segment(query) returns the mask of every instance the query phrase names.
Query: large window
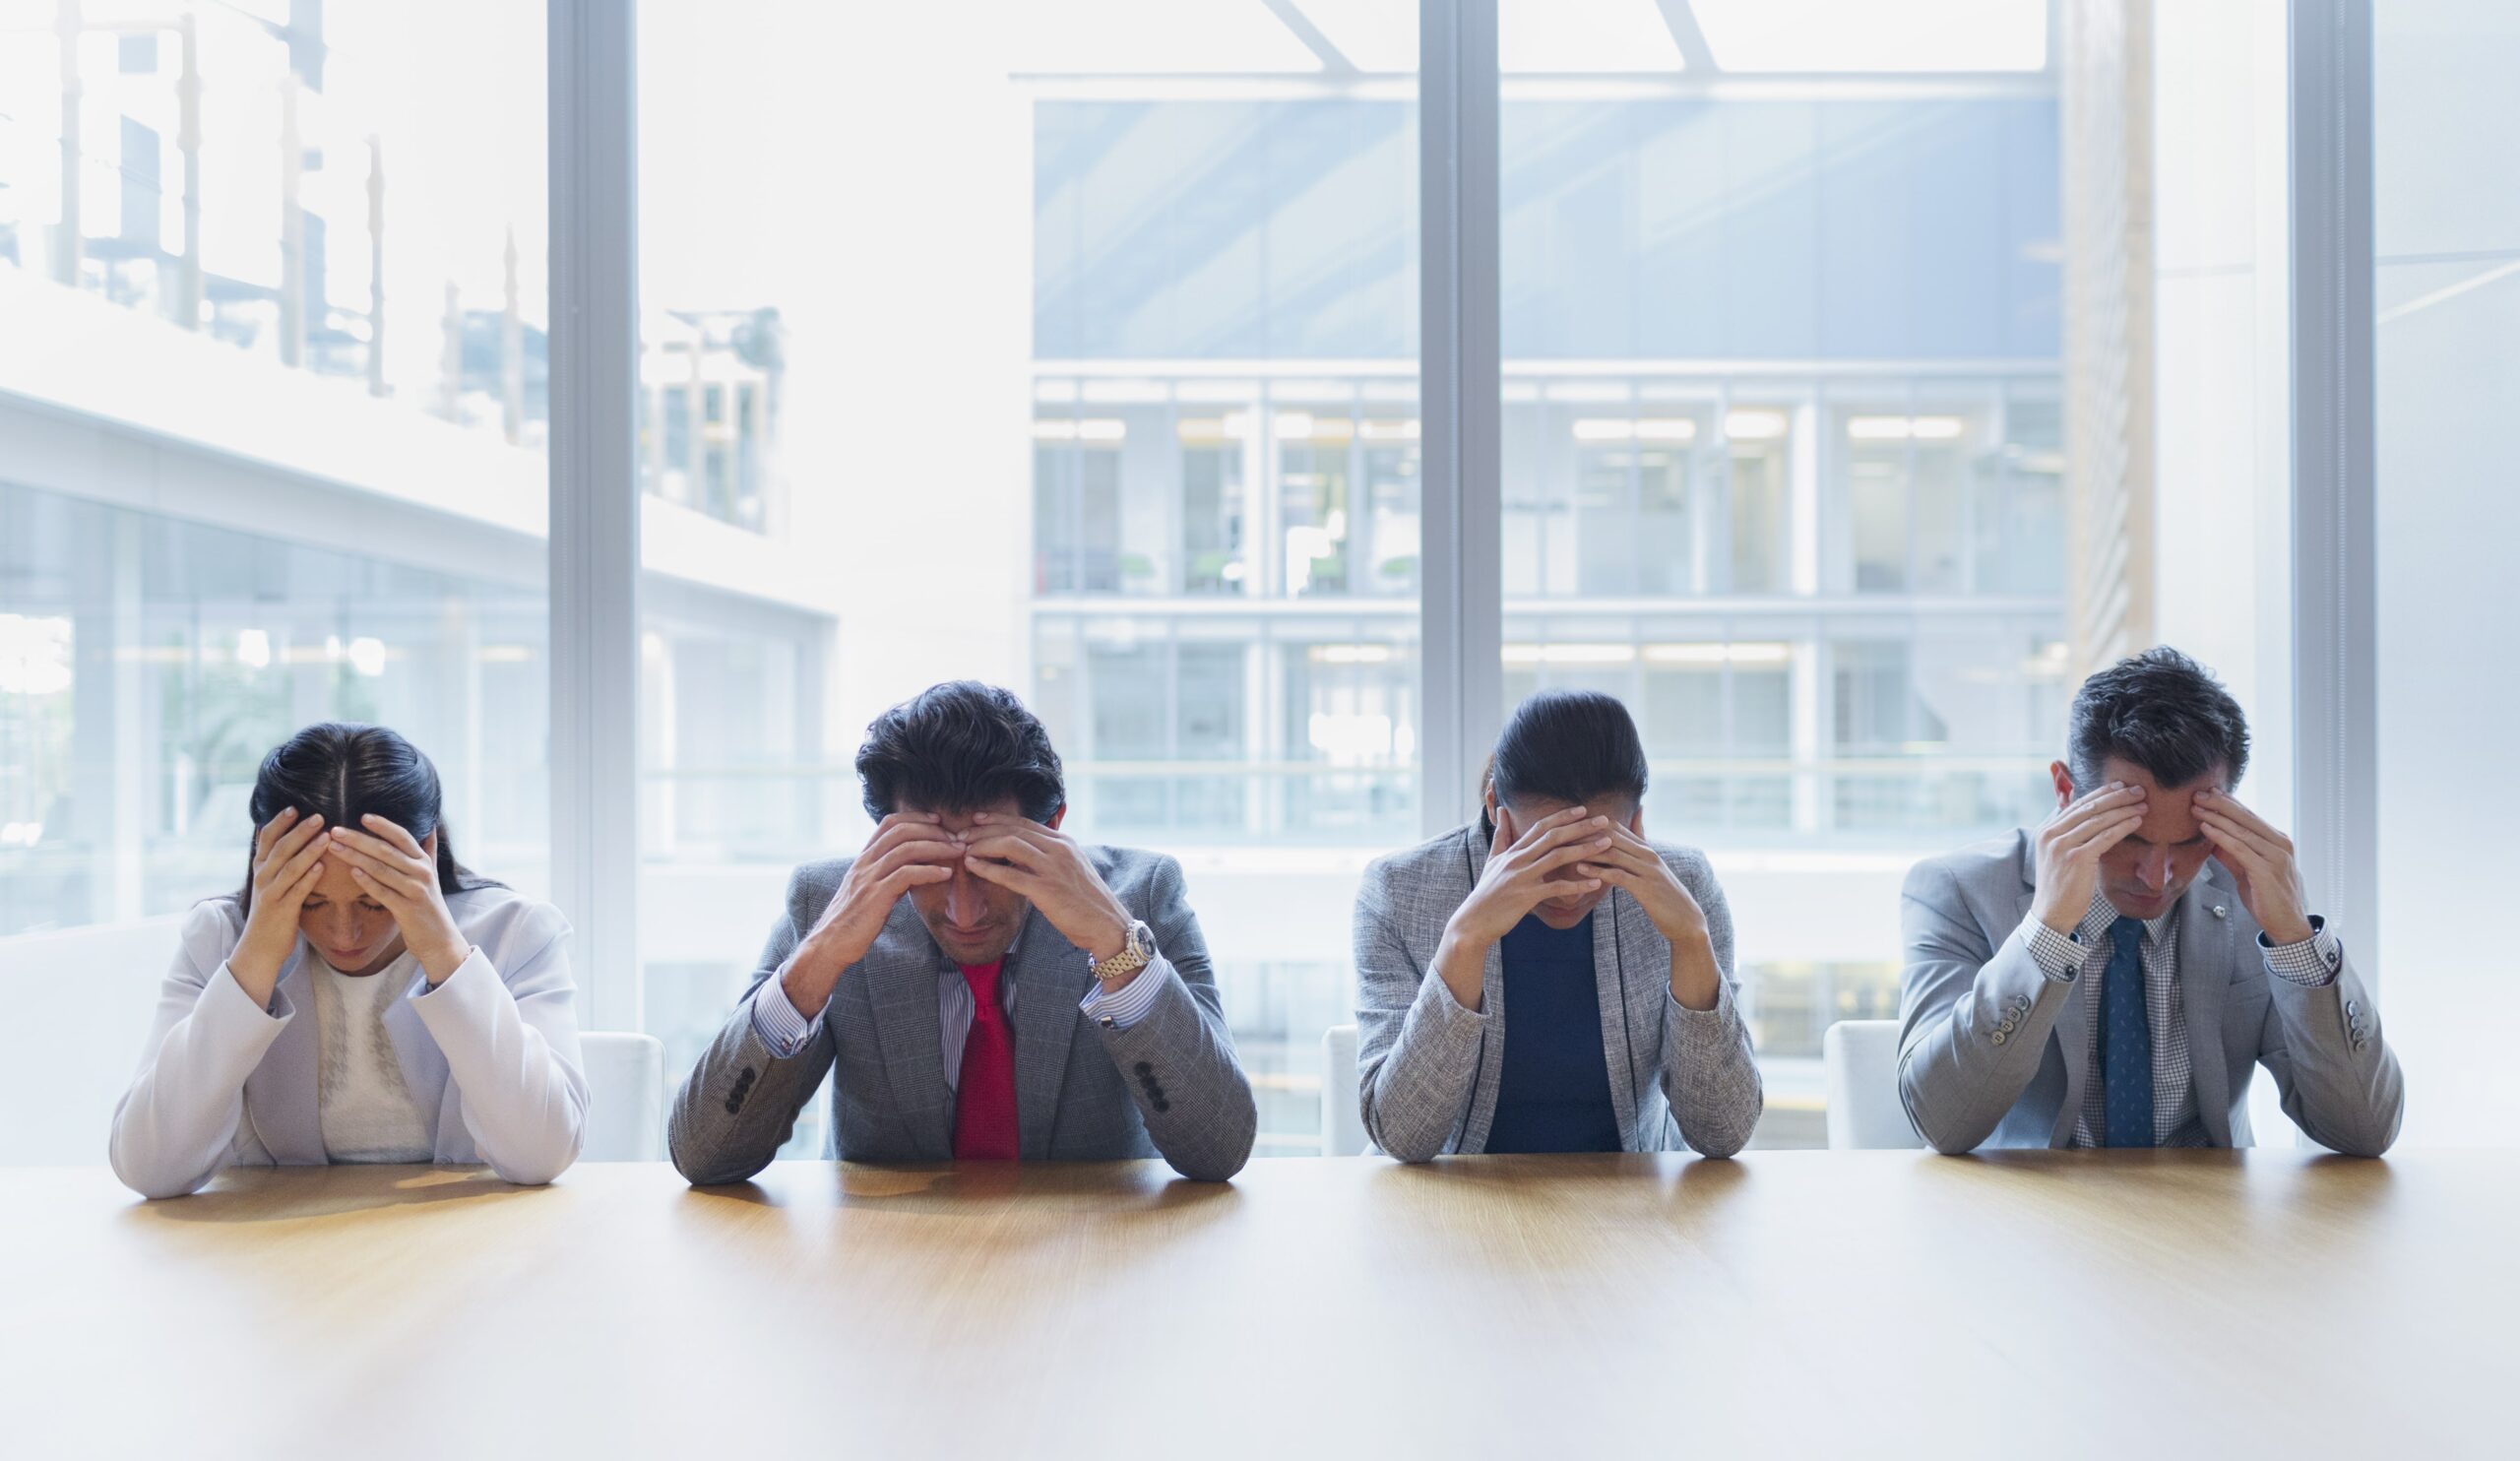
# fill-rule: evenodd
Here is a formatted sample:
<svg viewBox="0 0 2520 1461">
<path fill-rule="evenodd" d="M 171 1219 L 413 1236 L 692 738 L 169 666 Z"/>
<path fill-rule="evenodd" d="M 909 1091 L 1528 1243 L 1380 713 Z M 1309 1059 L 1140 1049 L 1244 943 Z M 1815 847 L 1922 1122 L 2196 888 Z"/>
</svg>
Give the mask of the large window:
<svg viewBox="0 0 2520 1461">
<path fill-rule="evenodd" d="M 2243 795 L 2299 827 L 2297 772 L 2344 733 L 2294 702 L 2318 634 L 2296 603 L 2304 472 L 2291 428 L 2308 348 L 2292 335 L 2301 150 L 2286 6 L 2053 6 L 2042 0 L 1498 0 L 1496 92 L 1421 114 L 1418 16 L 1475 27 L 1489 9 L 1382 0 L 1210 0 L 770 7 L 641 0 L 635 75 L 556 90 L 579 122 L 635 80 L 635 127 L 560 128 L 573 175 L 546 187 L 546 60 L 547 14 L 536 4 L 361 0 L 0 0 L 0 989 L 22 1013 L 0 1041 L 0 1103 L 53 1118 L 0 1128 L 0 1160 L 92 1161 L 184 908 L 243 874 L 246 790 L 263 749 L 317 718 L 391 722 L 438 760 L 466 859 L 636 949 L 581 967 L 588 1017 L 661 1036 L 676 1078 L 732 1007 L 798 861 L 853 851 L 867 831 L 851 756 L 873 715 L 934 681 L 968 675 L 1014 687 L 1046 719 L 1066 763 L 1073 831 L 1179 857 L 1261 1104 L 1264 1155 L 1314 1149 L 1324 1029 L 1354 1018 L 1349 915 L 1361 864 L 1459 819 L 1483 746 L 1452 735 L 1545 686 L 1607 689 L 1634 710 L 1652 761 L 1651 830 L 1710 852 L 1735 910 L 1744 999 L 1770 1084 L 1762 1145 L 1817 1141 L 1821 1031 L 1896 1009 L 1898 881 L 1916 858 L 2039 819 L 2073 679 L 2098 659 L 2167 639 L 2222 671 L 2250 713 L 2258 749 Z M 2441 825 L 2491 825 L 2494 635 L 2490 444 L 2519 239 L 2485 145 L 2514 32 L 2484 0 L 2407 0 L 2378 8 L 2378 613 L 2380 812 L 2361 854 L 2386 872 L 2354 949 L 2383 971 L 2393 1036 L 2446 1092 L 2409 1129 L 2483 1140 L 2496 1087 L 2442 897 L 2475 902 L 2494 857 Z M 550 203 L 610 192 L 598 165 L 636 143 L 637 227 L 558 242 L 571 288 L 635 256 L 638 287 L 570 315 L 637 325 L 613 391 L 553 374 Z M 565 509 L 636 507 L 641 553 L 550 579 L 554 439 Z M 635 871 L 553 835 L 550 806 L 636 807 Z M 1494 197 L 1424 163 L 1494 105 Z M 581 652 L 569 634 L 636 577 L 636 635 Z M 604 481 L 555 421 L 592 421 L 624 457 Z M 551 724 L 604 694 L 600 757 Z M 1494 573 L 1429 551 L 1494 534 Z M 1443 387 L 1469 364 L 1497 398 L 1465 405 Z M 790 1152 L 820 1149 L 817 1103 Z"/>
<path fill-rule="evenodd" d="M 1316 57 L 1263 5 L 987 7 L 985 25 L 951 7 L 759 9 L 652 0 L 640 7 L 642 320 L 650 570 L 669 553 L 694 583 L 647 599 L 641 716 L 643 1021 L 686 1069 L 744 986 L 795 861 L 852 851 L 868 830 L 850 758 L 869 719 L 932 682 L 968 674 L 1016 688 L 1045 717 L 1067 768 L 1072 832 L 1178 855 L 1215 955 L 1238 1048 L 1263 1096 L 1263 1152 L 1305 1152 L 1318 1140 L 1320 1034 L 1350 1014 L 1348 901 L 1362 858 L 1416 838 L 1418 473 L 1415 107 L 1404 78 L 1323 87 Z M 802 1120 L 790 1152 L 819 1151 L 824 1109 Z M 1414 27 L 1388 36 L 1407 70 Z"/>
<path fill-rule="evenodd" d="M 1770 1091 L 1763 1145 L 1819 1140 L 1819 1037 L 1831 1020 L 1896 1011 L 1898 881 L 1916 858 L 2035 819 L 2067 690 L 2060 393 L 2057 88 L 2038 43 L 1976 74 L 1890 87 L 1785 8 L 1697 6 L 1705 32 L 1566 33 L 1545 77 L 1521 71 L 1508 28 L 1501 111 L 1504 691 L 1508 706 L 1538 688 L 1582 686 L 1617 694 L 1637 716 L 1652 761 L 1648 831 L 1709 852 L 1737 909 L 1739 974 Z M 1971 71 L 1953 55 L 1926 51 L 1890 69 Z M 1832 25 L 1887 25 L 1853 6 L 1833 10 Z M 1769 84 L 1757 56 L 1805 75 Z"/>
<path fill-rule="evenodd" d="M 449 829 L 469 864 L 534 891 L 546 883 L 548 637 L 544 586 L 543 32 L 538 8 L 491 4 L 12 4 L 0 5 L 0 991 L 20 1014 L 0 1041 L 0 1161 L 95 1162 L 187 907 L 243 881 L 250 830 L 246 799 L 262 754 L 297 728 L 325 718 L 391 723 L 433 757 L 447 786 Z"/>
</svg>

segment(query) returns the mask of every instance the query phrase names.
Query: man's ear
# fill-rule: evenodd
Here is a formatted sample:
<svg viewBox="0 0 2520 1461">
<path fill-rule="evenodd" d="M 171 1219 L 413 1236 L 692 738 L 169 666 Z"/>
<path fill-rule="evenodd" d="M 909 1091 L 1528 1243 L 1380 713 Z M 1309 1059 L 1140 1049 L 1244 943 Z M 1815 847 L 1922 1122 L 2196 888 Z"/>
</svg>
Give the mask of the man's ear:
<svg viewBox="0 0 2520 1461">
<path fill-rule="evenodd" d="M 2076 794 L 2071 772 L 2062 760 L 2051 762 L 2049 769 L 2051 780 L 2056 796 L 2056 808 L 2061 810 L 2074 800 Z"/>
<path fill-rule="evenodd" d="M 1642 807 L 1640 803 L 1632 813 L 1627 823 L 1627 830 L 1641 840 L 1645 835 L 1645 825 Z"/>
<path fill-rule="evenodd" d="M 1063 821 L 1067 810 L 1067 805 L 1063 802 L 1054 809 L 1042 824 L 1052 830 L 1057 830 Z"/>
<path fill-rule="evenodd" d="M 420 840 L 420 846 L 424 855 L 433 860 L 436 857 L 438 846 L 438 833 L 434 829 Z"/>
</svg>

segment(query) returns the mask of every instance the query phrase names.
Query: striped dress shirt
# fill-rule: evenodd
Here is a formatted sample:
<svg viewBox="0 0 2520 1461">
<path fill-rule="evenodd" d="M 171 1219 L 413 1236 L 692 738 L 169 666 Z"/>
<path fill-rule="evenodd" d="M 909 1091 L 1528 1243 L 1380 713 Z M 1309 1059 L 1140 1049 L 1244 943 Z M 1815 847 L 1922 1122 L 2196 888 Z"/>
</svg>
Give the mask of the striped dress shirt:
<svg viewBox="0 0 2520 1461">
<path fill-rule="evenodd" d="M 2196 1102 L 2182 986 L 2177 978 L 2177 922 L 2181 903 L 2160 918 L 2145 921 L 2141 952 L 2151 1040 L 2155 1145 L 2167 1147 L 2201 1147 L 2210 1144 Z M 2111 946 L 2109 931 L 2120 915 L 2098 891 L 2073 935 L 2060 934 L 2043 922 L 2031 920 L 2030 950 L 2039 967 L 2051 981 L 2082 984 L 2079 993 L 2086 1019 L 2086 1081 L 2072 1146 L 2098 1147 L 2094 1133 L 2105 1129 L 2105 1082 L 2098 1072 L 2103 987 Z M 2270 974 L 2307 987 L 2332 984 L 2342 963 L 2341 945 L 2318 916 L 2311 917 L 2312 938 L 2279 946 L 2258 935 L 2259 951 Z"/>
</svg>

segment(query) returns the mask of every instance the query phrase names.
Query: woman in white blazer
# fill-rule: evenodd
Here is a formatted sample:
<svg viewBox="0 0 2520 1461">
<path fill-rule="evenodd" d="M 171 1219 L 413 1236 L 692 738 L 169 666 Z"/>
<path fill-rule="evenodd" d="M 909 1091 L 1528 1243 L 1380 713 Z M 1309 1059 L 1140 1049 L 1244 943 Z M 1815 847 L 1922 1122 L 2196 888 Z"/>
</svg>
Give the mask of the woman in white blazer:
<svg viewBox="0 0 2520 1461">
<path fill-rule="evenodd" d="M 549 906 L 473 875 L 456 860 L 442 819 L 439 778 L 429 760 L 399 734 L 382 727 L 321 724 L 298 732 L 263 760 L 250 803 L 255 826 L 248 880 L 238 893 L 199 903 L 188 917 L 134 1081 L 115 1112 L 108 1155 L 118 1177 L 148 1198 L 195 1192 L 224 1166 L 376 1162 L 486 1163 L 509 1182 L 544 1184 L 574 1162 L 581 1146 L 588 1096 L 575 1021 L 565 921 Z"/>
</svg>

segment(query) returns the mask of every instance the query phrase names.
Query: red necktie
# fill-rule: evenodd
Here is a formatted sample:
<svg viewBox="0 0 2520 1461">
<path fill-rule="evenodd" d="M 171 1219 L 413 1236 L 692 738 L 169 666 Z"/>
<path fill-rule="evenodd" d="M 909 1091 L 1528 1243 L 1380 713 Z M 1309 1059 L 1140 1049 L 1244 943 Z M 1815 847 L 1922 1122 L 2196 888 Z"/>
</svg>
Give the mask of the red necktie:
<svg viewBox="0 0 2520 1461">
<path fill-rule="evenodd" d="M 960 966 L 974 996 L 973 1018 L 965 1040 L 957 1095 L 953 1151 L 956 1160 L 1017 1160 L 1020 1152 L 1011 1033 L 997 997 L 1002 961 L 980 966 Z"/>
</svg>

